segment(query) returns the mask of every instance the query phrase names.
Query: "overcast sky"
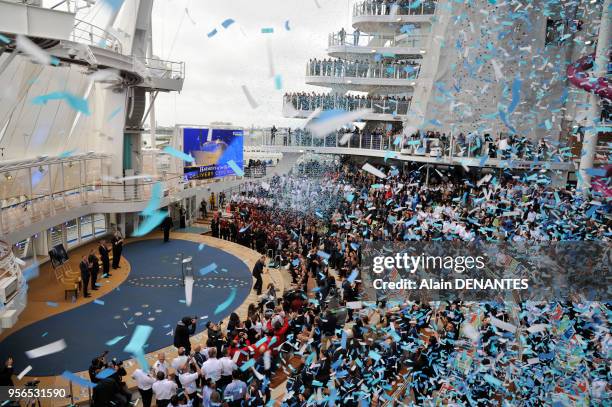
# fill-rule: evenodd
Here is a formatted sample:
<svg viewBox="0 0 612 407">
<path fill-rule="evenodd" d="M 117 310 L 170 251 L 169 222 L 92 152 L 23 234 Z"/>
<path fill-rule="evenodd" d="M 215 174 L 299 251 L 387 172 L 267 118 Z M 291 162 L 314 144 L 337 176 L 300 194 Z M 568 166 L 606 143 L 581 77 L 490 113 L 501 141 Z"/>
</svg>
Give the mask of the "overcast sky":
<svg viewBox="0 0 612 407">
<path fill-rule="evenodd" d="M 159 0 L 155 2 L 153 16 L 155 54 L 162 59 L 186 62 L 186 78 L 182 93 L 159 94 L 156 103 L 157 125 L 192 124 L 207 124 L 218 120 L 243 126 L 282 125 L 298 125 L 304 121 L 282 118 L 282 96 L 285 90 L 293 91 L 306 89 L 325 90 L 319 87 L 309 87 L 304 84 L 305 62 L 312 57 L 324 57 L 329 33 L 350 26 L 350 6 L 353 0 L 225 0 L 221 1 L 203 0 Z M 283 91 L 275 90 L 274 78 L 269 78 L 269 66 L 266 44 L 270 40 L 275 72 L 282 75 Z M 256 109 L 252 109 L 241 89 L 245 84 L 260 106 Z M 225 30 L 220 24 L 229 17 L 237 22 Z M 274 28 L 273 34 L 261 34 L 261 28 Z M 206 35 L 216 28 L 218 33 L 209 39 Z M 288 19 L 290 32 L 284 28 Z"/>
</svg>

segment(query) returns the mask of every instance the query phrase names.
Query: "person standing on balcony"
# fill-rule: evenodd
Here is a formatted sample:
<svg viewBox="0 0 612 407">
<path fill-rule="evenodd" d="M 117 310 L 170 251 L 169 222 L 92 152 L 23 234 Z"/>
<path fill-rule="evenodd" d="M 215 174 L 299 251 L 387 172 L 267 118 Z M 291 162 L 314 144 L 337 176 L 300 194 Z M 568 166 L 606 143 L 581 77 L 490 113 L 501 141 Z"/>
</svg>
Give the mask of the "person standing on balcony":
<svg viewBox="0 0 612 407">
<path fill-rule="evenodd" d="M 118 227 L 111 241 L 112 245 L 113 259 L 113 265 L 112 263 L 113 269 L 120 268 L 119 263 L 120 265 L 120 260 L 122 251 L 123 243 L 123 237 L 120 229 Z"/>
<path fill-rule="evenodd" d="M 209 199 L 210 210 L 213 211 L 215 210 L 216 201 L 214 192 L 211 192 Z"/>
<path fill-rule="evenodd" d="M 356 29 L 355 29 L 353 33 L 354 41 L 354 46 L 358 46 L 359 45 L 360 31 L 358 28 Z"/>
<path fill-rule="evenodd" d="M 345 44 L 346 32 L 344 28 L 344 27 L 340 30 L 339 35 L 340 41 L 340 45 L 344 45 Z"/>
</svg>

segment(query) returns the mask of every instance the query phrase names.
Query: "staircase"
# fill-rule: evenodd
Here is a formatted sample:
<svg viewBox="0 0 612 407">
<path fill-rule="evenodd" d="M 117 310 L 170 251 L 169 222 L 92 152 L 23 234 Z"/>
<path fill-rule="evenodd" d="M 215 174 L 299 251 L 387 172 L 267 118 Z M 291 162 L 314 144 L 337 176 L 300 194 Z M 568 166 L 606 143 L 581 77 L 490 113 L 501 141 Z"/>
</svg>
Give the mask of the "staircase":
<svg viewBox="0 0 612 407">
<path fill-rule="evenodd" d="M 11 245 L 3 241 L 0 241 L 0 332 L 4 329 L 11 328 L 17 321 L 19 315 L 25 307 L 27 300 L 27 285 L 21 270 L 13 253 Z"/>
</svg>

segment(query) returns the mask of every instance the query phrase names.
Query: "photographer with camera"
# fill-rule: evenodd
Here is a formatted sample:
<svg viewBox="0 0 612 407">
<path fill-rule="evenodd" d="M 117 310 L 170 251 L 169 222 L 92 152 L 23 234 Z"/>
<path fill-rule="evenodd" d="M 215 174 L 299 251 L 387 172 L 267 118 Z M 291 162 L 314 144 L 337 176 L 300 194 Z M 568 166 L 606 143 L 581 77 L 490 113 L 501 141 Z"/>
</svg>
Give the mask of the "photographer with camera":
<svg viewBox="0 0 612 407">
<path fill-rule="evenodd" d="M 182 320 L 177 323 L 174 334 L 174 346 L 177 348 L 183 347 L 185 350 L 185 354 L 189 355 L 191 351 L 190 335 L 194 334 L 196 329 L 197 317 L 191 317 L 187 316 L 182 318 Z"/>
</svg>

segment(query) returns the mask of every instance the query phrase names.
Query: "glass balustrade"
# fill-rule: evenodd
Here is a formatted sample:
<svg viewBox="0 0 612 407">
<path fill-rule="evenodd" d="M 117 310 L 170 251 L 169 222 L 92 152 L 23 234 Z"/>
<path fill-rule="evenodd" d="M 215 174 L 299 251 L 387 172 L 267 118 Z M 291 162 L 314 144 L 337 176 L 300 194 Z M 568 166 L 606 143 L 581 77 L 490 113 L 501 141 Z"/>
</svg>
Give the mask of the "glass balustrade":
<svg viewBox="0 0 612 407">
<path fill-rule="evenodd" d="M 315 77 L 362 78 L 369 78 L 392 79 L 414 80 L 418 77 L 420 70 L 420 63 L 416 60 L 404 60 L 391 63 L 359 61 L 349 61 L 337 59 L 328 59 L 326 60 L 312 60 L 307 63 L 306 70 L 306 76 Z"/>
<path fill-rule="evenodd" d="M 366 16 L 393 16 L 398 15 L 402 16 L 417 15 L 431 15 L 435 13 L 436 5 L 436 1 L 428 0 L 370 0 L 364 0 L 356 3 L 353 8 L 353 17 Z"/>
</svg>

